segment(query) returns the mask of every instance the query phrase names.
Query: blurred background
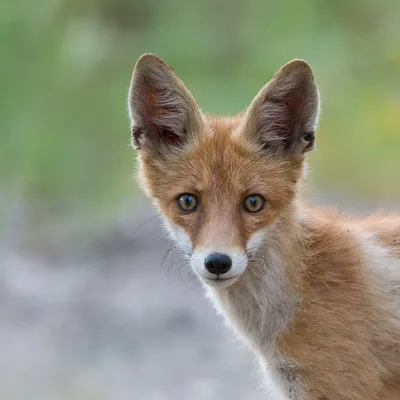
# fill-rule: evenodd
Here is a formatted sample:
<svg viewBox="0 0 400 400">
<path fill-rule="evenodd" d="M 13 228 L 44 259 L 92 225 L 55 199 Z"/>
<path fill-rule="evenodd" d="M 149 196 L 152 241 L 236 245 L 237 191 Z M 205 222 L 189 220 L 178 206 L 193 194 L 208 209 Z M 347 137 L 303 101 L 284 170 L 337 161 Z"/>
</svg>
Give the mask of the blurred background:
<svg viewBox="0 0 400 400">
<path fill-rule="evenodd" d="M 400 1 L 357 0 L 253 1 L 204 0 L 200 2 L 136 0 L 44 0 L 35 2 L 6 0 L 0 3 L 1 92 L 0 134 L 0 398 L 7 400 L 144 399 L 148 400 L 213 399 L 262 399 L 254 360 L 227 331 L 180 260 L 164 256 L 168 246 L 162 236 L 159 221 L 150 204 L 137 189 L 134 176 L 135 157 L 131 151 L 126 96 L 134 63 L 143 52 L 154 52 L 163 57 L 189 86 L 205 111 L 215 113 L 235 113 L 245 107 L 273 73 L 291 58 L 303 58 L 311 62 L 320 88 L 323 110 L 317 138 L 318 150 L 309 155 L 311 195 L 320 205 L 332 203 L 346 210 L 363 213 L 378 205 L 396 209 L 400 194 Z"/>
</svg>

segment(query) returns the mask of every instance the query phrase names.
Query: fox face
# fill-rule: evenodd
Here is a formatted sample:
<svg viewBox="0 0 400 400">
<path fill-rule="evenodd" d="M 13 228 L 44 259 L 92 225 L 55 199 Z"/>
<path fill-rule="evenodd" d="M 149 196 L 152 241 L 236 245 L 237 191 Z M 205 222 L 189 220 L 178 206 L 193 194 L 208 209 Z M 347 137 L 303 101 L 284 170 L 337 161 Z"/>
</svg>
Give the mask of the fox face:
<svg viewBox="0 0 400 400">
<path fill-rule="evenodd" d="M 129 93 L 129 107 L 132 124 L 132 145 L 138 150 L 139 180 L 144 191 L 153 198 L 162 215 L 169 232 L 188 258 L 195 273 L 207 285 L 225 287 L 234 284 L 251 265 L 251 261 L 262 258 L 262 252 L 279 232 L 281 223 L 293 211 L 297 187 L 302 175 L 304 153 L 314 148 L 315 142 L 314 134 L 318 116 L 319 98 L 311 69 L 307 63 L 297 59 L 282 67 L 260 91 L 246 110 L 233 118 L 213 117 L 202 113 L 193 96 L 169 66 L 157 56 L 149 54 L 141 57 L 135 67 Z"/>
</svg>

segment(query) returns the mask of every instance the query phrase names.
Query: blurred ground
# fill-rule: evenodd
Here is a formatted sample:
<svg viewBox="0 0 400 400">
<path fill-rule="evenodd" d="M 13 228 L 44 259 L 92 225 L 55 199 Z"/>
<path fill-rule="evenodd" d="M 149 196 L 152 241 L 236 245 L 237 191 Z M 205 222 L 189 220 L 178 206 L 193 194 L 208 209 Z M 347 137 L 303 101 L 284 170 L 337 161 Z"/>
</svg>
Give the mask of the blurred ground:
<svg viewBox="0 0 400 400">
<path fill-rule="evenodd" d="M 162 265 L 162 259 L 168 246 L 162 238 L 158 218 L 150 220 L 135 235 L 133 231 L 154 213 L 145 207 L 134 219 L 99 234 L 94 240 L 88 238 L 86 244 L 54 253 L 35 254 L 32 250 L 2 248 L 0 255 L 0 398 L 4 400 L 84 400 L 88 399 L 139 400 L 171 400 L 262 399 L 261 393 L 256 390 L 259 382 L 253 358 L 234 340 L 203 295 L 199 287 L 178 263 L 170 268 L 170 258 Z"/>
<path fill-rule="evenodd" d="M 316 187 L 329 202 L 357 212 L 375 206 L 399 205 L 400 140 L 400 4 L 399 0 L 274 1 L 236 2 L 205 0 L 201 2 L 125 0 L 46 0 L 38 2 L 0 1 L 1 94 L 0 127 L 0 400 L 205 399 L 261 399 L 254 360 L 234 340 L 179 262 L 168 271 L 171 260 L 160 266 L 167 245 L 154 218 L 134 235 L 134 230 L 152 215 L 149 205 L 139 205 L 133 177 L 126 98 L 133 65 L 141 53 L 155 52 L 166 60 L 191 89 L 204 112 L 232 114 L 243 109 L 278 68 L 292 58 L 304 58 L 313 66 L 323 104 L 316 151 L 309 155 L 311 192 Z"/>
</svg>

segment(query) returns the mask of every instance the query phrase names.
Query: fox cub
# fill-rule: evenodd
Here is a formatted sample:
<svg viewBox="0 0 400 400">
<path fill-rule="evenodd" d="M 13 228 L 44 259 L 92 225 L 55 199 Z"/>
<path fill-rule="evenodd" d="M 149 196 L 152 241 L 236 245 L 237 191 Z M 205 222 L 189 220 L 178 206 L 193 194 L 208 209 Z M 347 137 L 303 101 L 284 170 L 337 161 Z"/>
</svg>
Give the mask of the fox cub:
<svg viewBox="0 0 400 400">
<path fill-rule="evenodd" d="M 154 201 L 163 216 L 166 226 L 205 288 L 212 302 L 233 329 L 257 355 L 265 372 L 269 399 L 326 400 L 400 400 L 400 216 L 375 214 L 360 220 L 310 206 L 301 196 L 305 154 L 315 147 L 315 132 L 319 111 L 319 93 L 310 67 L 304 60 L 294 60 L 281 67 L 256 96 L 247 109 L 233 117 L 219 117 L 203 114 L 191 93 L 168 65 L 156 55 L 145 54 L 136 62 L 129 92 L 129 108 L 132 124 L 132 145 L 138 150 L 139 178 L 142 188 Z"/>
</svg>

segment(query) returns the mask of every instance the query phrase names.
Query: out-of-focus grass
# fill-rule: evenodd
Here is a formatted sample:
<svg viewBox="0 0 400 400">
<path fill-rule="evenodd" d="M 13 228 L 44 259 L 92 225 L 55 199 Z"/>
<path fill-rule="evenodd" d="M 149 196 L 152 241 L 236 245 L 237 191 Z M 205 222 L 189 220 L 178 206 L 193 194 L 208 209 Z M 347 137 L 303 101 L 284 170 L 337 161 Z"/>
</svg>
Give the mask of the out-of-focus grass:
<svg viewBox="0 0 400 400">
<path fill-rule="evenodd" d="M 109 0 L 50 0 L 39 2 L 13 2 L 9 0 L 0 4 L 1 90 L 0 201 L 6 211 L 18 199 L 35 213 L 48 216 L 76 216 L 107 214 L 136 192 L 132 183 L 134 161 L 129 145 L 129 122 L 127 116 L 126 95 L 134 62 L 143 52 L 154 52 L 165 58 L 190 87 L 206 112 L 234 113 L 244 108 L 277 68 L 292 58 L 306 58 L 313 67 L 320 87 L 323 109 L 318 136 L 318 151 L 310 156 L 313 178 L 322 191 L 326 188 L 377 199 L 393 199 L 400 194 L 400 44 L 400 3 L 395 0 L 326 1 L 306 0 L 235 2 L 207 0 L 202 2 Z"/>
</svg>

